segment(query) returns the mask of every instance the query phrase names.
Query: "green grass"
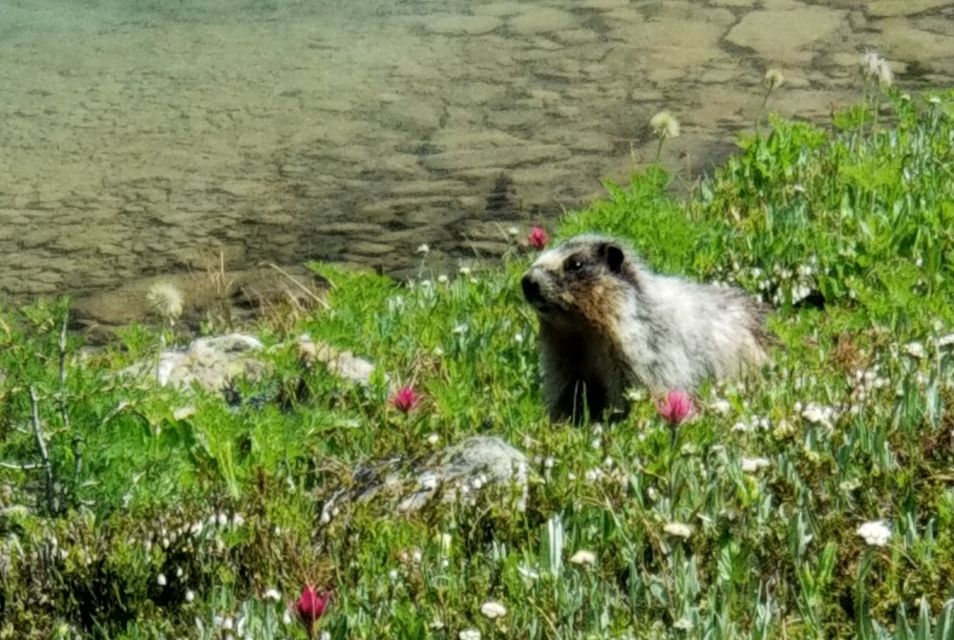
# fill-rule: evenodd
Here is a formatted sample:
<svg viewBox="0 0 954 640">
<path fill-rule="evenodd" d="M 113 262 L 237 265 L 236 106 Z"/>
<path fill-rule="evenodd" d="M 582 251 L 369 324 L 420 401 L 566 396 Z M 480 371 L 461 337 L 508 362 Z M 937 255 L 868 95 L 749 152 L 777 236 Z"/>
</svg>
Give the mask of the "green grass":
<svg viewBox="0 0 954 640">
<path fill-rule="evenodd" d="M 0 638 L 94 637 L 303 638 L 303 628 L 282 618 L 306 581 L 334 590 L 334 601 L 319 627 L 335 638 L 452 638 L 475 628 L 486 638 L 954 638 L 954 424 L 954 346 L 941 339 L 954 333 L 954 182 L 952 157 L 954 93 L 932 100 L 891 97 L 892 115 L 876 124 L 865 104 L 836 115 L 829 127 L 774 120 L 769 133 L 740 140 L 740 151 L 683 201 L 670 194 L 667 172 L 651 167 L 625 185 L 607 185 L 608 198 L 561 220 L 558 238 L 593 229 L 628 237 L 654 269 L 740 285 L 772 303 L 773 363 L 758 380 L 705 387 L 699 394 L 700 416 L 671 433 L 644 395 L 623 423 L 551 426 L 541 403 L 532 314 L 520 299 L 518 278 L 533 256 L 527 251 L 491 270 L 401 285 L 379 277 L 317 266 L 332 284 L 328 309 L 258 331 L 269 346 L 270 374 L 239 391 L 269 400 L 229 408 L 217 394 L 188 395 L 115 376 L 117 369 L 158 352 L 159 333 L 135 327 L 109 352 L 86 353 L 73 335 L 61 342 L 64 301 L 4 311 L 0 319 Z M 415 458 L 476 433 L 497 434 L 525 452 L 533 463 L 528 508 L 516 510 L 516 496 L 491 488 L 474 506 L 429 505 L 414 517 L 397 517 L 375 502 L 344 510 L 323 523 L 320 502 L 358 464 L 399 454 Z M 425 401 L 407 416 L 391 408 L 383 378 L 363 390 L 299 365 L 293 338 L 302 331 L 371 359 L 400 384 L 414 385 Z M 861 523 L 881 518 L 893 531 L 887 546 L 871 547 L 855 532 Z M 503 603 L 508 614 L 491 621 L 479 609 L 488 599 Z M 33 421 L 34 404 L 49 463 L 43 465 Z M 568 561 L 580 549 L 596 554 L 592 566 Z M 692 527 L 685 539 L 664 530 L 672 522 Z M 178 420 L 174 410 L 187 406 L 195 412 Z M 768 464 L 752 472 L 753 458 Z"/>
</svg>

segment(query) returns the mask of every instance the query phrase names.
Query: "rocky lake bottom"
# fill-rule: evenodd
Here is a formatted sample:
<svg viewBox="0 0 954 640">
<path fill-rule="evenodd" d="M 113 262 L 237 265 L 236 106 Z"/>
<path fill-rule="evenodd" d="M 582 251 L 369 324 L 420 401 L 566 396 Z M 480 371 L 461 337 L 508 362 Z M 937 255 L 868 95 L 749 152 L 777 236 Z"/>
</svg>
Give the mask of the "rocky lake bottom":
<svg viewBox="0 0 954 640">
<path fill-rule="evenodd" d="M 429 267 L 438 271 L 498 259 L 513 245 L 506 229 L 545 223 L 601 194 L 601 178 L 620 179 L 655 160 L 656 145 L 647 121 L 666 108 L 681 121 L 682 135 L 666 143 L 661 159 L 681 189 L 733 151 L 736 137 L 763 117 L 764 75 L 769 67 L 781 70 L 786 82 L 769 97 L 766 110 L 823 123 L 833 108 L 860 99 L 859 56 L 871 48 L 890 60 L 897 84 L 908 90 L 951 86 L 954 75 L 954 3 L 932 0 L 807 2 L 795 0 L 638 1 L 634 0 L 298 2 L 205 0 L 199 3 L 89 1 L 72 3 L 13 1 L 0 28 L 0 79 L 5 95 L 0 108 L 0 296 L 19 301 L 40 295 L 71 294 L 87 315 L 106 322 L 164 273 L 198 279 L 218 264 L 229 272 L 315 260 L 360 264 L 397 276 L 412 274 L 422 263 L 416 247 L 430 245 Z"/>
</svg>

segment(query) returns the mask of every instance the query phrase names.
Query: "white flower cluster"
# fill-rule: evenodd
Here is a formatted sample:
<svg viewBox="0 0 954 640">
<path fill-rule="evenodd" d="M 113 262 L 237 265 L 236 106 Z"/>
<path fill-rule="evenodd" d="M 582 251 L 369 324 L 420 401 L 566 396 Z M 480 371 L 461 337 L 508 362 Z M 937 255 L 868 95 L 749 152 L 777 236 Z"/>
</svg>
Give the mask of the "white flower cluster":
<svg viewBox="0 0 954 640">
<path fill-rule="evenodd" d="M 863 77 L 868 81 L 874 81 L 883 86 L 892 86 L 894 77 L 889 62 L 873 51 L 868 50 L 861 56 L 860 66 Z"/>
<path fill-rule="evenodd" d="M 839 412 L 835 407 L 812 402 L 802 407 L 800 402 L 796 402 L 795 409 L 804 419 L 813 424 L 825 427 L 830 430 L 834 428 L 835 422 L 839 416 Z"/>
<path fill-rule="evenodd" d="M 863 538 L 868 545 L 872 546 L 883 547 L 889 542 L 891 535 L 891 530 L 887 523 L 883 520 L 867 521 L 857 528 L 857 534 Z"/>
</svg>

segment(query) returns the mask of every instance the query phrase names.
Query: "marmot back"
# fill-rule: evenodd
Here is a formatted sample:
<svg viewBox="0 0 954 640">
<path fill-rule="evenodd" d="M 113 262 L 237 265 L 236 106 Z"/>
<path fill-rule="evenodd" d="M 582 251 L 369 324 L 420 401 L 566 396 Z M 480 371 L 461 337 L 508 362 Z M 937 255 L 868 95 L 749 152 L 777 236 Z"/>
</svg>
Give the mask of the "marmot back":
<svg viewBox="0 0 954 640">
<path fill-rule="evenodd" d="M 614 238 L 585 233 L 541 254 L 521 280 L 524 296 L 537 312 L 540 322 L 540 349 L 545 399 L 552 418 L 581 418 L 585 411 L 596 418 L 610 408 L 624 408 L 624 392 L 640 383 L 657 393 L 677 389 L 692 391 L 707 377 L 722 379 L 768 362 L 763 307 L 740 289 L 695 283 L 679 278 L 654 274 L 638 261 L 633 251 Z"/>
</svg>

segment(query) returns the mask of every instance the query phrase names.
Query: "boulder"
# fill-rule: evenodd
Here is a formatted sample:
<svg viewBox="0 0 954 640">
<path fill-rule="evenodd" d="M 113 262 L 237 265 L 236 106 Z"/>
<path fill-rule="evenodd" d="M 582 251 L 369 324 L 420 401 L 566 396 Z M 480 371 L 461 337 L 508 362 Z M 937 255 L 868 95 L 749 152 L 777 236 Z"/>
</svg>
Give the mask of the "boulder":
<svg viewBox="0 0 954 640">
<path fill-rule="evenodd" d="M 345 487 L 336 488 L 324 501 L 321 512 L 321 522 L 327 524 L 342 507 L 357 503 L 375 502 L 396 514 L 412 514 L 434 500 L 472 505 L 484 489 L 492 486 L 515 489 L 520 496 L 516 507 L 521 511 L 525 510 L 528 492 L 528 461 L 524 454 L 496 436 L 473 436 L 423 459 L 409 461 L 399 456 L 366 465 L 356 470 Z"/>
</svg>

